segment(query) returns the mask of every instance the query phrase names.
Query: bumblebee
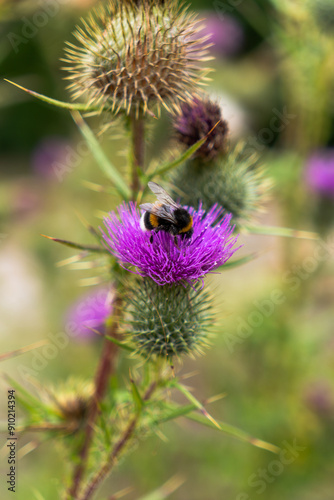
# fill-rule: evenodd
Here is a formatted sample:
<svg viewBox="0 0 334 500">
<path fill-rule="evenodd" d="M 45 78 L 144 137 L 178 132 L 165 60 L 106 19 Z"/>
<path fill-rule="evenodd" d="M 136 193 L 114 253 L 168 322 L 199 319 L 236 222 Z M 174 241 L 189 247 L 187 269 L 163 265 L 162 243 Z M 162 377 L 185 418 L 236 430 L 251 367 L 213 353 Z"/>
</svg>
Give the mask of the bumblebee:
<svg viewBox="0 0 334 500">
<path fill-rule="evenodd" d="M 193 219 L 187 210 L 178 205 L 161 186 L 153 182 L 149 182 L 148 186 L 158 199 L 154 204 L 148 203 L 140 205 L 141 209 L 145 210 L 140 220 L 140 226 L 142 230 L 155 232 L 164 231 L 174 236 L 175 243 L 177 246 L 177 236 L 179 235 L 184 238 L 190 238 L 193 233 Z M 151 235 L 150 241 L 153 242 L 153 236 Z"/>
</svg>

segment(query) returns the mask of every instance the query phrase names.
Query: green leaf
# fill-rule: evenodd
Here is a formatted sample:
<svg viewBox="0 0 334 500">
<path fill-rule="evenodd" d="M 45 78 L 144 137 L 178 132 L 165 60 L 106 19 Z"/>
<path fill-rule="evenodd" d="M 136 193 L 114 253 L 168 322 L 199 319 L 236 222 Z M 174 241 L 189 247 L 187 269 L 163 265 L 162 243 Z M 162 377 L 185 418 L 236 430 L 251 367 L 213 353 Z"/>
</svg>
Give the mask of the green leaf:
<svg viewBox="0 0 334 500">
<path fill-rule="evenodd" d="M 144 405 L 144 402 L 139 392 L 138 388 L 133 379 L 131 375 L 130 381 L 133 399 L 138 413 L 140 413 Z"/>
<path fill-rule="evenodd" d="M 87 144 L 98 165 L 104 174 L 112 181 L 121 197 L 126 201 L 130 200 L 131 192 L 121 175 L 115 167 L 106 156 L 94 134 L 82 117 L 79 112 L 73 111 L 72 116 Z"/>
<path fill-rule="evenodd" d="M 240 266 L 245 264 L 253 260 L 257 257 L 257 253 L 253 253 L 235 260 L 229 261 L 222 265 L 223 266 L 218 267 L 216 271 L 219 271 L 226 270 Z"/>
<path fill-rule="evenodd" d="M 134 353 L 135 349 L 123 342 L 118 340 L 113 337 L 105 335 L 104 338 L 107 339 L 115 344 L 121 348 Z M 96 330 L 92 329 L 94 332 L 98 333 Z"/>
<path fill-rule="evenodd" d="M 97 246 L 83 245 L 72 242 L 66 240 L 58 239 L 53 237 L 47 236 L 42 234 L 43 237 L 61 244 L 65 246 L 79 250 L 90 251 L 88 252 L 97 253 L 108 253 L 104 248 Z"/>
<path fill-rule="evenodd" d="M 15 389 L 16 392 L 15 395 L 16 400 L 22 404 L 27 410 L 36 410 L 36 408 L 40 407 L 41 403 L 39 399 L 38 399 L 25 389 L 23 386 L 7 375 L 4 375 L 5 380 L 9 383 L 11 387 Z"/>
<path fill-rule="evenodd" d="M 261 448 L 274 453 L 279 453 L 280 448 L 272 444 L 262 440 L 255 438 L 249 434 L 238 428 L 220 421 L 218 421 L 220 427 L 220 431 L 230 435 L 237 438 L 241 440 L 249 443 L 259 448 Z M 195 413 L 190 413 L 184 416 L 191 420 L 215 429 L 218 429 L 215 425 L 202 415 Z"/>
<path fill-rule="evenodd" d="M 246 226 L 247 231 L 253 234 L 258 234 L 272 236 L 288 237 L 293 238 L 314 240 L 318 240 L 320 237 L 317 233 L 306 231 L 302 231 L 294 229 L 271 226 Z"/>
<path fill-rule="evenodd" d="M 169 171 L 179 166 L 193 155 L 207 140 L 207 135 L 204 138 L 198 141 L 188 149 L 176 159 L 171 162 L 166 163 L 160 167 L 157 168 L 153 173 L 148 176 L 148 180 L 154 179 L 153 177 L 164 174 Z"/>
<path fill-rule="evenodd" d="M 159 424 L 167 422 L 183 416 L 185 416 L 197 409 L 197 408 L 198 407 L 193 404 L 189 405 L 181 406 L 173 408 L 172 410 L 170 406 L 169 408 L 169 412 L 155 420 L 155 424 Z"/>
<path fill-rule="evenodd" d="M 175 380 L 173 380 L 171 385 L 176 388 L 193 404 L 194 404 L 197 409 L 199 409 L 206 419 L 207 419 L 214 425 L 219 429 L 221 429 L 219 425 L 216 421 L 207 411 L 202 404 L 196 399 L 194 395 L 189 392 L 187 388 L 181 384 L 180 384 Z"/>
<path fill-rule="evenodd" d="M 98 111 L 101 109 L 94 107 L 90 107 L 85 104 L 78 104 L 65 102 L 54 99 L 48 97 L 31 90 L 27 89 L 24 87 L 7 79 L 3 79 L 7 82 L 11 84 L 40 100 L 57 107 L 70 110 L 74 110 L 86 112 Z"/>
<path fill-rule="evenodd" d="M 198 413 L 200 403 L 197 400 L 195 404 L 180 406 L 182 405 L 170 404 L 168 406 L 168 412 L 156 420 L 155 421 L 156 424 L 164 423 L 180 417 L 184 417 L 209 427 L 215 429 L 258 447 L 277 454 L 281 449 L 272 444 L 259 439 L 255 438 L 246 432 L 236 427 L 218 420 L 219 427 L 213 422 L 205 416 Z"/>
<path fill-rule="evenodd" d="M 156 168 L 156 170 L 152 173 L 147 175 L 146 178 L 147 182 L 151 180 L 156 176 L 164 174 L 180 165 L 188 159 L 205 143 L 209 136 L 216 127 L 220 122 L 219 120 L 206 135 L 206 136 L 201 139 L 194 144 L 190 147 L 176 159 L 171 162 L 166 163 L 160 167 Z"/>
</svg>

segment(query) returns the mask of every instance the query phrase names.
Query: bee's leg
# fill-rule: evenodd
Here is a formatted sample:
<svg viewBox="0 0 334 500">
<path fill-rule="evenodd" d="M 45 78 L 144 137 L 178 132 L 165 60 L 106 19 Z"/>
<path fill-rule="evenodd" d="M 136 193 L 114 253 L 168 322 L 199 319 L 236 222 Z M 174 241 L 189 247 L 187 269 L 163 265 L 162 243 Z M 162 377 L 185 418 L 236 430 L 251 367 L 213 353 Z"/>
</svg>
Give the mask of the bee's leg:
<svg viewBox="0 0 334 500">
<path fill-rule="evenodd" d="M 178 244 L 177 236 L 175 234 L 174 236 L 174 243 L 177 248 L 180 249 L 179 245 Z"/>
<path fill-rule="evenodd" d="M 152 245 L 153 241 L 153 233 L 151 230 L 150 238 L 150 242 Z"/>
</svg>

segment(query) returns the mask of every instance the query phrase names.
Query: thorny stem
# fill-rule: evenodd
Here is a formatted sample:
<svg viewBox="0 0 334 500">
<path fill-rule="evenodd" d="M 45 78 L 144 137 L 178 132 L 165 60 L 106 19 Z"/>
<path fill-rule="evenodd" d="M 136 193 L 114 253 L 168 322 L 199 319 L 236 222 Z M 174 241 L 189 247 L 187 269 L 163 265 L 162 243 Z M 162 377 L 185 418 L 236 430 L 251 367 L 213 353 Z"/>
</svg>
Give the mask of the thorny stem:
<svg viewBox="0 0 334 500">
<path fill-rule="evenodd" d="M 105 394 L 111 376 L 114 372 L 115 368 L 115 359 L 117 354 L 118 346 L 111 341 L 105 339 L 101 357 L 95 377 L 95 392 L 92 400 L 85 430 L 84 431 L 84 440 L 79 455 L 79 461 L 74 470 L 72 484 L 68 493 L 68 500 L 76 499 L 77 497 L 86 468 L 89 451 L 94 432 L 94 427 L 100 408 L 100 404 Z M 122 299 L 116 291 L 116 296 L 113 303 L 114 311 L 113 320 L 106 335 L 116 338 L 120 337 L 118 331 L 120 314 L 122 303 Z"/>
<path fill-rule="evenodd" d="M 139 115 L 137 118 L 134 114 L 130 116 L 130 120 L 132 148 L 131 156 L 132 164 L 132 196 L 133 200 L 135 200 L 139 191 L 140 187 L 138 172 L 138 169 L 143 169 L 144 165 L 145 149 L 145 122 L 143 117 Z"/>
<path fill-rule="evenodd" d="M 87 500 L 91 499 L 93 495 L 101 483 L 111 471 L 113 467 L 117 462 L 117 458 L 131 438 L 132 438 L 136 428 L 138 422 L 140 418 L 140 413 L 137 413 L 130 421 L 128 425 L 123 433 L 119 439 L 115 444 L 108 457 L 105 463 L 92 479 L 83 493 L 82 497 L 80 497 L 80 500 Z M 157 386 L 157 382 L 152 382 L 152 383 L 147 390 L 143 398 L 144 402 L 149 400 Z"/>
</svg>

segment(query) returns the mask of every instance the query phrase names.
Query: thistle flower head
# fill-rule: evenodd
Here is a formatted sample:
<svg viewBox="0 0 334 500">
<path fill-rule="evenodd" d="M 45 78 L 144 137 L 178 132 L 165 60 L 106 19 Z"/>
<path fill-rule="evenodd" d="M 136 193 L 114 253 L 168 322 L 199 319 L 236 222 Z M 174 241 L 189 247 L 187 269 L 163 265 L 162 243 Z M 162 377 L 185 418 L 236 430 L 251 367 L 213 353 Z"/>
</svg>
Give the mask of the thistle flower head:
<svg viewBox="0 0 334 500">
<path fill-rule="evenodd" d="M 149 231 L 143 231 L 140 226 L 140 213 L 133 203 L 129 205 L 124 204 L 118 208 L 119 217 L 113 212 L 103 220 L 107 231 L 102 232 L 107 249 L 114 255 L 126 266 L 133 266 L 136 273 L 150 278 L 158 284 L 163 285 L 184 282 L 192 283 L 197 281 L 226 262 L 237 249 L 233 247 L 238 237 L 231 237 L 233 228 L 230 224 L 231 216 L 228 214 L 222 217 L 223 210 L 214 206 L 207 214 L 201 208 L 197 211 L 190 207 L 189 212 L 193 218 L 193 234 L 189 240 L 178 236 L 178 245 L 175 244 L 174 239 L 171 235 L 163 231 L 154 234 Z"/>
<path fill-rule="evenodd" d="M 189 147 L 193 145 L 208 134 L 209 135 L 205 143 L 199 148 L 195 154 L 196 157 L 200 157 L 203 161 L 211 160 L 221 153 L 225 151 L 228 131 L 228 124 L 222 117 L 220 106 L 212 101 L 195 98 L 192 102 L 183 104 L 180 112 L 175 119 L 174 126 L 176 133 L 176 137 L 180 143 Z"/>
<path fill-rule="evenodd" d="M 199 63 L 208 59 L 206 40 L 193 38 L 201 28 L 197 26 L 196 16 L 188 13 L 184 7 L 178 7 L 178 0 L 167 0 L 163 2 L 122 0 L 109 0 L 106 6 L 94 12 L 83 24 L 83 28 L 78 27 L 75 36 L 80 45 L 68 44 L 66 61 L 69 65 L 66 69 L 72 74 L 67 77 L 73 81 L 69 87 L 73 92 L 74 99 L 83 96 L 91 104 L 117 112 L 122 109 L 127 113 L 152 113 L 151 109 L 157 108 L 158 113 L 162 105 L 168 110 L 179 110 L 181 103 L 190 100 L 197 92 L 197 86 L 205 82 L 205 74 L 209 71 L 200 68 Z"/>
<path fill-rule="evenodd" d="M 202 348 L 208 345 L 208 327 L 212 321 L 211 304 L 208 293 L 199 287 L 162 286 L 149 279 L 138 280 L 127 296 L 127 312 L 130 316 L 129 325 L 129 337 L 131 345 L 135 347 L 136 353 L 148 358 L 155 356 L 169 358 L 169 357 L 202 352 Z"/>
<path fill-rule="evenodd" d="M 239 143 L 227 154 L 208 164 L 197 159 L 188 161 L 176 174 L 172 180 L 175 186 L 187 186 L 187 195 L 181 200 L 185 203 L 195 205 L 201 200 L 205 210 L 209 210 L 214 204 L 218 204 L 233 216 L 231 221 L 238 228 L 258 214 L 267 198 L 267 194 L 272 183 L 264 176 L 264 171 L 259 165 L 259 159 L 256 153 L 247 151 L 243 143 Z"/>
</svg>

